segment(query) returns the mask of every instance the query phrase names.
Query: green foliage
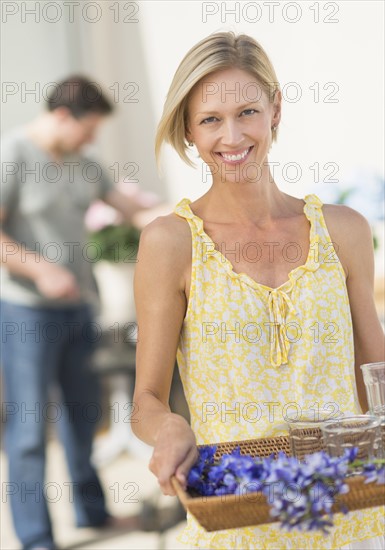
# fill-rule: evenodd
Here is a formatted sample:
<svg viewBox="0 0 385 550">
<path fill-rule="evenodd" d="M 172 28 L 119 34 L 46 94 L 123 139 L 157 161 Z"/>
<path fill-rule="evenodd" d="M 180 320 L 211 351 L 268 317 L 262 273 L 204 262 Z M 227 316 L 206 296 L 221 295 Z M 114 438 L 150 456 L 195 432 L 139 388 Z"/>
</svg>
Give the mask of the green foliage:
<svg viewBox="0 0 385 550">
<path fill-rule="evenodd" d="M 89 235 L 89 242 L 95 245 L 97 251 L 96 255 L 98 260 L 104 260 L 116 263 L 121 262 L 127 263 L 136 262 L 138 248 L 140 235 L 140 231 L 136 228 L 132 226 L 118 225 L 109 225 L 98 231 L 94 232 Z"/>
</svg>

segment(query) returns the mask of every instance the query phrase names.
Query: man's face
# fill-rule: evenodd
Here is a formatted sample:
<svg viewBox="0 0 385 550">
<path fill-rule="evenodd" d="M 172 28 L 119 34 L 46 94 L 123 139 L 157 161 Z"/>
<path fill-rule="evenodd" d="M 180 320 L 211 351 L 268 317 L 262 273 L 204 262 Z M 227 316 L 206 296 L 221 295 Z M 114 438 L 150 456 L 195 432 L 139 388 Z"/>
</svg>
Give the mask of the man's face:
<svg viewBox="0 0 385 550">
<path fill-rule="evenodd" d="M 97 113 L 88 114 L 77 119 L 68 113 L 66 117 L 62 117 L 59 132 L 59 141 L 62 152 L 70 153 L 79 151 L 86 144 L 93 142 L 97 131 L 105 117 L 101 114 Z"/>
</svg>

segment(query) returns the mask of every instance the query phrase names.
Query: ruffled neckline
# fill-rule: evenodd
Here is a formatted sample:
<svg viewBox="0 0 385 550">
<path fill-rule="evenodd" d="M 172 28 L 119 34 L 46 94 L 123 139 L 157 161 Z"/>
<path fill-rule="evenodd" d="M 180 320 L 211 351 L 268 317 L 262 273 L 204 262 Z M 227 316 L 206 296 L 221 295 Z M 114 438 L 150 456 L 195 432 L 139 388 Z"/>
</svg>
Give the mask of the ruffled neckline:
<svg viewBox="0 0 385 550">
<path fill-rule="evenodd" d="M 192 201 L 188 198 L 184 198 L 179 201 L 173 212 L 182 217 L 190 219 L 194 222 L 198 235 L 215 248 L 216 252 L 212 257 L 221 264 L 231 278 L 240 280 L 256 290 L 262 291 L 269 294 L 279 292 L 290 292 L 295 282 L 306 272 L 314 272 L 320 267 L 320 262 L 315 260 L 318 255 L 315 251 L 320 240 L 320 236 L 316 230 L 316 210 L 322 208 L 323 203 L 316 195 L 312 194 L 304 196 L 304 206 L 303 211 L 310 223 L 310 236 L 309 240 L 310 244 L 307 258 L 305 263 L 295 268 L 289 272 L 287 281 L 277 287 L 273 288 L 258 282 L 244 272 L 236 273 L 232 264 L 222 252 L 216 249 L 215 244 L 211 238 L 204 230 L 204 223 L 202 219 L 192 212 L 190 205 Z"/>
</svg>

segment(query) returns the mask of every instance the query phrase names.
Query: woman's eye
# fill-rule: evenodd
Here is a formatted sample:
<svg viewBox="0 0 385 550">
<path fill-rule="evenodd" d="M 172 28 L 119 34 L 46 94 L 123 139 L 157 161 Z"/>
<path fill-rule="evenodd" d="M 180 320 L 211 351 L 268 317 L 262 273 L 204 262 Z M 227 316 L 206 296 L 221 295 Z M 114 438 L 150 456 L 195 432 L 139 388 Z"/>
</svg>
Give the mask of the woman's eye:
<svg viewBox="0 0 385 550">
<path fill-rule="evenodd" d="M 244 114 L 247 116 L 251 115 L 258 112 L 256 109 L 247 109 L 241 112 L 242 116 Z"/>
<path fill-rule="evenodd" d="M 218 119 L 216 117 L 212 116 L 213 117 L 209 117 L 201 121 L 201 124 L 206 124 L 217 121 Z"/>
</svg>

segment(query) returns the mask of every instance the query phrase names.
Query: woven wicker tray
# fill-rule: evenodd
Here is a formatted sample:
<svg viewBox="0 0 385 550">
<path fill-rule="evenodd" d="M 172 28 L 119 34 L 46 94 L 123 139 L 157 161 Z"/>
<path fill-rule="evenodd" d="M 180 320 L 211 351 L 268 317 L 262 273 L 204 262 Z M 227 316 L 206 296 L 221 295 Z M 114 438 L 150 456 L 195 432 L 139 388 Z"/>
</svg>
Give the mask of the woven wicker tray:
<svg viewBox="0 0 385 550">
<path fill-rule="evenodd" d="M 186 511 L 190 512 L 207 531 L 215 531 L 271 523 L 278 520 L 270 517 L 270 507 L 264 495 L 259 492 L 255 492 L 242 495 L 232 495 L 201 497 L 191 497 L 181 486 L 175 476 L 171 479 L 175 491 Z M 365 484 L 362 475 L 347 479 L 349 487 L 349 493 L 337 496 L 332 512 L 339 512 L 341 504 L 349 510 L 354 510 L 379 506 L 385 504 L 385 485 Z M 277 437 L 218 443 L 215 457 L 218 458 L 223 454 L 230 452 L 239 445 L 241 453 L 246 455 L 266 457 L 281 450 L 291 456 L 289 436 L 279 436 Z M 313 446 L 310 452 L 315 452 L 321 449 L 321 443 L 319 439 Z"/>
</svg>

